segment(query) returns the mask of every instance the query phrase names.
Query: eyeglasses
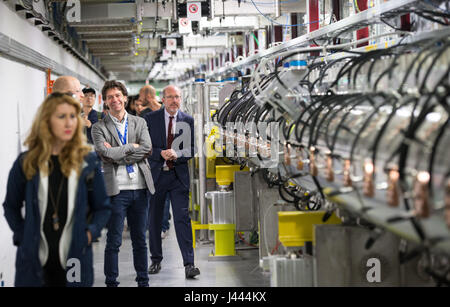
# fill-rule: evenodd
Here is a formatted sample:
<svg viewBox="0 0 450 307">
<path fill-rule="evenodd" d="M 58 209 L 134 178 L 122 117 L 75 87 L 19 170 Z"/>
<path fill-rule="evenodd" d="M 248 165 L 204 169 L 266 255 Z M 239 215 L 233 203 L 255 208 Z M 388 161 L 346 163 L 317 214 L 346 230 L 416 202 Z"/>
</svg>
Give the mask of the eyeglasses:
<svg viewBox="0 0 450 307">
<path fill-rule="evenodd" d="M 54 92 L 47 96 L 50 98 L 50 97 L 53 98 L 57 98 L 65 96 L 69 96 L 76 99 L 77 97 L 76 95 L 71 92 L 63 92 L 65 93 L 59 92 Z"/>
<path fill-rule="evenodd" d="M 180 96 L 176 95 L 178 96 L 166 96 L 163 98 L 170 99 L 179 99 L 182 97 Z"/>
</svg>

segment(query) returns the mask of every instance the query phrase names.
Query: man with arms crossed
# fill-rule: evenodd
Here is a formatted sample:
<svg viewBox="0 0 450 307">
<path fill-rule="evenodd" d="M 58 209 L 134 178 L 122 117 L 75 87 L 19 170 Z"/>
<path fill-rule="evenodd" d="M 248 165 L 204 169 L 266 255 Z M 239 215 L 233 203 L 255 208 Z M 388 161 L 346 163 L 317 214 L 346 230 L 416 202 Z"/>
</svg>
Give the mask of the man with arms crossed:
<svg viewBox="0 0 450 307">
<path fill-rule="evenodd" d="M 95 149 L 103 160 L 104 176 L 107 194 L 111 197 L 112 213 L 108 226 L 104 268 L 106 278 L 105 282 L 108 287 L 114 287 L 119 285 L 117 279 L 119 275 L 118 264 L 118 255 L 121 244 L 125 216 L 129 225 L 133 251 L 134 266 L 137 274 L 136 280 L 139 287 L 147 287 L 149 280 L 147 270 L 148 260 L 147 256 L 146 233 L 148 210 L 148 192 L 154 194 L 154 187 L 151 172 L 146 158 L 151 152 L 152 146 L 145 120 L 129 114 L 124 110 L 127 99 L 127 90 L 122 83 L 113 80 L 106 82 L 102 90 L 102 96 L 109 109 L 109 114 L 102 120 L 93 125 L 92 132 Z"/>
</svg>

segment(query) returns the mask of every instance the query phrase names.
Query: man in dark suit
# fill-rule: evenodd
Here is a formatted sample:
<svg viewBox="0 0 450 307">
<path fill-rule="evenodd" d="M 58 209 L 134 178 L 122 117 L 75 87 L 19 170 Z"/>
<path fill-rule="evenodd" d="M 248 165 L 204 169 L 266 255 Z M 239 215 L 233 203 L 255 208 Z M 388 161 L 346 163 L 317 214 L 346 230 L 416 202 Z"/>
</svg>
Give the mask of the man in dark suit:
<svg viewBox="0 0 450 307">
<path fill-rule="evenodd" d="M 162 101 L 164 108 L 145 115 L 153 147 L 149 161 L 155 186 L 155 194 L 150 198 L 149 219 L 150 248 L 152 264 L 149 269 L 149 274 L 156 274 L 161 270 L 162 252 L 161 233 L 163 212 L 167 192 L 171 201 L 177 239 L 182 255 L 186 278 L 192 278 L 201 273 L 194 265 L 194 255 L 191 222 L 189 215 L 189 172 L 187 162 L 194 154 L 194 119 L 189 115 L 179 110 L 181 105 L 181 92 L 176 86 L 170 85 L 164 88 Z"/>
</svg>

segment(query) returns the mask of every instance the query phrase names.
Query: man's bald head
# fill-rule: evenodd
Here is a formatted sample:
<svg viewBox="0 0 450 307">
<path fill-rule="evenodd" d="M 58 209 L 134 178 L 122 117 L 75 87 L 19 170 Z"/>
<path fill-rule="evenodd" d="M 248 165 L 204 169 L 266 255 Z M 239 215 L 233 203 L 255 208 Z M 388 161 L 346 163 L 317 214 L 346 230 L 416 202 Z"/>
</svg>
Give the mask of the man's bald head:
<svg viewBox="0 0 450 307">
<path fill-rule="evenodd" d="M 139 98 L 141 99 L 144 97 L 152 99 L 155 99 L 156 95 L 156 91 L 154 87 L 150 85 L 145 85 L 145 86 L 141 88 L 139 93 L 141 97 Z"/>
<path fill-rule="evenodd" d="M 167 85 L 163 90 L 163 96 L 162 100 L 164 104 L 166 111 L 171 115 L 175 115 L 178 110 L 180 109 L 181 105 L 181 91 L 177 86 L 171 85 Z"/>
<path fill-rule="evenodd" d="M 135 103 L 138 114 L 140 114 L 145 108 L 149 108 L 153 110 L 153 111 L 158 109 L 162 106 L 157 102 L 156 97 L 156 91 L 154 87 L 150 85 L 145 85 L 140 89 L 139 93 L 139 97 L 136 101 Z"/>
<path fill-rule="evenodd" d="M 81 85 L 78 79 L 74 77 L 70 76 L 62 76 L 58 78 L 57 78 L 54 83 L 52 88 L 54 93 L 55 92 L 67 93 L 69 92 L 75 95 L 78 100 L 81 101 L 81 98 L 85 97 L 81 89 Z"/>
</svg>

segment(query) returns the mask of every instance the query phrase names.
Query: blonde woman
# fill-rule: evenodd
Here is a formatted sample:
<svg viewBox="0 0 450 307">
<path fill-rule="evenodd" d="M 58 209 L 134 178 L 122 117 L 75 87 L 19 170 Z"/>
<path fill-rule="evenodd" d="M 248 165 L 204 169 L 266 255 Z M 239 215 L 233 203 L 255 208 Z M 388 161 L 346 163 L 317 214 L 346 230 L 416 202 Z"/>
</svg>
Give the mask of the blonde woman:
<svg viewBox="0 0 450 307">
<path fill-rule="evenodd" d="M 6 219 L 13 232 L 13 241 L 17 248 L 15 286 L 93 286 L 93 261 L 91 242 L 97 238 L 110 217 L 110 203 L 106 193 L 100 163 L 95 153 L 90 153 L 90 147 L 86 145 L 86 138 L 83 133 L 80 104 L 67 94 L 55 93 L 48 96 L 39 109 L 32 125 L 30 133 L 25 142 L 28 151 L 21 153 L 14 163 L 9 175 L 5 200 L 3 204 Z M 22 215 L 22 206 L 25 206 L 25 216 Z"/>
</svg>

